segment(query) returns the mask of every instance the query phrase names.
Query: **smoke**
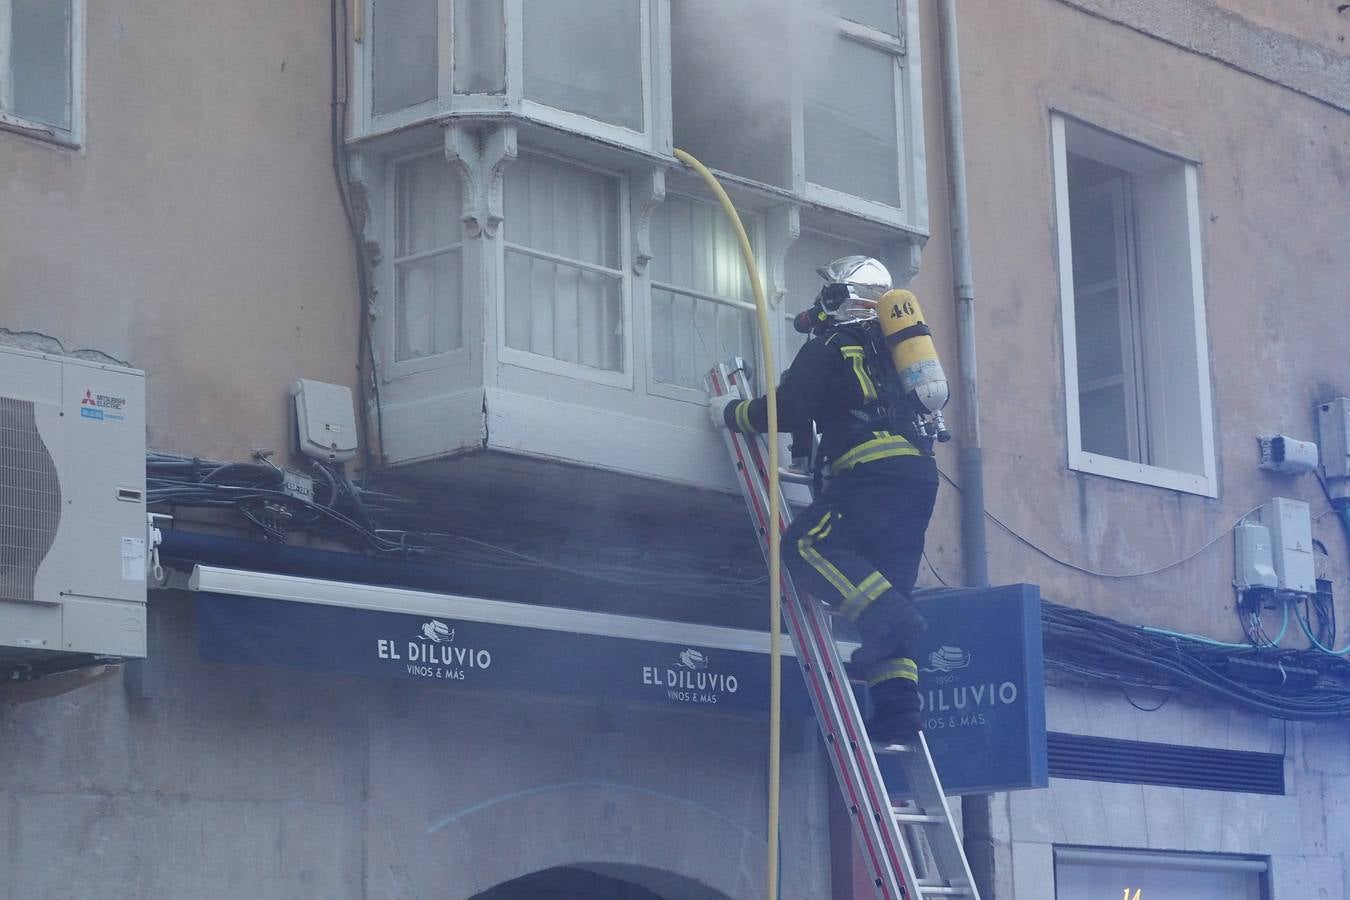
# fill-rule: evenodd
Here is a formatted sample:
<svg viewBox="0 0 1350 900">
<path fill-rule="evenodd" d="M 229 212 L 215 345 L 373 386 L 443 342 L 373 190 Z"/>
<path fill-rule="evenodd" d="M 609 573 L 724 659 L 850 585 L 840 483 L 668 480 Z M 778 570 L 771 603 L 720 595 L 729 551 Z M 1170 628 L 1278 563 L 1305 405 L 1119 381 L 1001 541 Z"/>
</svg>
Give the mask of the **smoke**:
<svg viewBox="0 0 1350 900">
<path fill-rule="evenodd" d="M 714 167 L 768 183 L 786 186 L 790 184 L 790 103 L 794 90 L 806 91 L 828 63 L 836 28 L 831 15 L 819 0 L 673 0 L 671 12 L 674 128 L 676 144 Z"/>
</svg>

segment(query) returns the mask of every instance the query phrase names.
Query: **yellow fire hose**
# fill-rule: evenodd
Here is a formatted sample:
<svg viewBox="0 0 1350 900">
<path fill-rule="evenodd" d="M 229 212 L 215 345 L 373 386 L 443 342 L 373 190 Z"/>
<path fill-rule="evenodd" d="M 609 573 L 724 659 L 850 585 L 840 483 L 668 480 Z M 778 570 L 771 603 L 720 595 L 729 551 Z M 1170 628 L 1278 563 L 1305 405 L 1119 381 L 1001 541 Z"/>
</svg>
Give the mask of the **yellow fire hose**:
<svg viewBox="0 0 1350 900">
<path fill-rule="evenodd" d="M 770 711 L 767 844 L 767 899 L 776 900 L 778 893 L 778 829 L 779 823 L 781 702 L 781 596 L 780 563 L 781 556 L 778 417 L 776 398 L 776 372 L 769 333 L 769 317 L 756 262 L 749 239 L 734 205 L 714 175 L 692 155 L 678 148 L 673 151 L 675 157 L 698 173 L 717 197 L 736 234 L 754 296 L 767 397 L 768 433 L 769 528 L 770 624 Z"/>
</svg>

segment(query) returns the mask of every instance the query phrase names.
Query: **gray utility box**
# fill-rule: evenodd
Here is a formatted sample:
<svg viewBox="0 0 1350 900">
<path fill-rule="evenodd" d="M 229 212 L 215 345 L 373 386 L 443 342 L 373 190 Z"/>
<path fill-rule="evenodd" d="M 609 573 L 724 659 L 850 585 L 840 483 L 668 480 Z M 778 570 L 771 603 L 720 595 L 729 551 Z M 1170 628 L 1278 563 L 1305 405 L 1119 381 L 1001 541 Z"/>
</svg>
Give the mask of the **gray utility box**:
<svg viewBox="0 0 1350 900">
<path fill-rule="evenodd" d="M 146 544 L 145 427 L 144 375 L 140 371 L 88 361 L 0 347 L 0 672 L 18 665 L 44 669 L 72 654 L 125 657 L 145 656 Z"/>
<path fill-rule="evenodd" d="M 1329 493 L 1336 499 L 1350 497 L 1350 398 L 1340 397 L 1321 404 L 1317 407 L 1319 426 L 1320 448 L 1323 473 Z"/>
</svg>

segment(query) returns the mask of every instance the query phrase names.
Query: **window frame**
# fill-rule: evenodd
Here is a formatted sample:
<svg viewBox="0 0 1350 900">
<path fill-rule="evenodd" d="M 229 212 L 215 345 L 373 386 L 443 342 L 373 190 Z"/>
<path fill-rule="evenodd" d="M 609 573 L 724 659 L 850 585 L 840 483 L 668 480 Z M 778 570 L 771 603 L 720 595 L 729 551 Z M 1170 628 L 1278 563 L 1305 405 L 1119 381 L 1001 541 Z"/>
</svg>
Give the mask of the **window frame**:
<svg viewBox="0 0 1350 900">
<path fill-rule="evenodd" d="M 642 106 L 641 129 L 637 130 L 591 118 L 583 114 L 557 108 L 527 97 L 524 92 L 524 21 L 523 0 L 505 0 L 506 68 L 506 90 L 509 106 L 517 108 L 523 117 L 571 132 L 597 137 L 610 142 L 648 151 L 655 146 L 654 123 L 653 59 L 654 23 L 661 18 L 653 15 L 653 0 L 637 0 L 639 7 L 638 33 L 640 42 L 639 62 L 641 83 L 640 93 Z M 448 4 L 454 0 L 439 0 Z"/>
<path fill-rule="evenodd" d="M 632 391 L 635 382 L 633 297 L 632 242 L 628 236 L 630 227 L 628 178 L 621 172 L 591 164 L 575 158 L 548 152 L 533 145 L 521 155 L 545 158 L 561 164 L 599 174 L 616 182 L 615 217 L 619 255 L 616 269 L 558 256 L 559 261 L 587 271 L 594 271 L 619 279 L 623 332 L 621 346 L 623 365 L 620 370 L 607 370 L 542 355 L 508 345 L 506 331 L 506 253 L 515 250 L 537 258 L 549 259 L 558 255 L 516 244 L 507 240 L 508 220 L 504 220 L 503 227 L 494 241 L 496 296 L 487 299 L 495 305 L 495 326 L 497 363 Z M 512 173 L 509 166 L 503 178 L 509 179 Z"/>
<path fill-rule="evenodd" d="M 358 95 L 362 98 L 357 118 L 361 125 L 362 136 L 372 136 L 436 118 L 448 112 L 452 94 L 453 62 L 452 0 L 435 0 L 437 9 L 437 89 L 436 96 L 415 105 L 377 114 L 374 109 L 375 25 L 374 21 L 376 5 L 383 0 L 359 0 L 361 4 L 361 34 L 353 38 L 353 46 L 361 47 L 359 71 L 362 77 Z"/>
<path fill-rule="evenodd" d="M 882 222 L 900 224 L 911 214 L 915 191 L 908 178 L 907 148 L 911 146 L 913 122 L 908 114 L 912 100 L 908 95 L 907 58 L 911 52 L 907 39 L 911 26 L 907 5 L 896 0 L 901 35 L 894 35 L 823 10 L 819 11 L 833 19 L 838 38 L 890 56 L 896 128 L 896 152 L 894 161 L 897 179 L 897 201 L 895 205 L 855 195 L 809 181 L 805 148 L 805 97 L 799 87 L 793 113 L 794 155 L 798 158 L 800 194 L 806 201 L 872 218 Z"/>
<path fill-rule="evenodd" d="M 717 296 L 701 291 L 657 280 L 648 267 L 648 277 L 643 278 L 645 295 L 643 299 L 646 311 L 645 358 L 646 394 L 683 402 L 707 405 L 707 391 L 659 381 L 655 378 L 655 358 L 654 295 L 658 290 L 733 308 L 741 308 L 753 315 L 757 312 L 753 300 L 747 303 Z M 757 211 L 741 209 L 740 214 L 757 261 L 764 258 L 765 234 L 764 217 Z M 685 191 L 672 191 L 670 195 L 691 202 L 713 207 L 718 216 L 724 215 L 717 201 Z M 752 348 L 754 356 L 750 359 L 751 371 L 759 372 L 759 349 L 757 345 Z M 735 249 L 736 265 L 743 267 L 739 246 Z M 762 285 L 767 281 L 762 267 L 758 274 Z"/>
<path fill-rule="evenodd" d="M 389 380 L 445 367 L 449 361 L 469 354 L 468 341 L 463 338 L 468 333 L 466 316 L 474 300 L 469 293 L 471 267 L 467 255 L 469 237 L 463 230 L 462 218 L 456 210 L 454 217 L 461 227 L 459 242 L 446 247 L 411 255 L 418 258 L 425 258 L 457 250 L 460 255 L 460 346 L 440 352 L 404 360 L 398 359 L 398 282 L 399 264 L 412 258 L 397 256 L 399 217 L 398 166 L 426 157 L 438 157 L 446 167 L 448 175 L 456 181 L 462 194 L 464 188 L 460 175 L 444 156 L 444 149 L 437 147 L 430 149 L 424 148 L 392 155 L 384 161 L 385 175 L 385 201 L 387 205 L 384 240 L 390 250 L 383 280 L 388 299 L 388 327 L 384 338 L 385 378 Z"/>
<path fill-rule="evenodd" d="M 1148 148 L 1152 152 L 1171 157 L 1183 170 L 1191 284 L 1189 289 L 1195 336 L 1195 373 L 1199 401 L 1201 473 L 1194 473 L 1092 453 L 1083 449 L 1079 401 L 1078 362 L 1075 297 L 1068 183 L 1068 123 L 1075 120 L 1054 110 L 1050 111 L 1053 178 L 1053 193 L 1060 301 L 1066 434 L 1069 469 L 1206 497 L 1218 497 L 1218 487 L 1213 428 L 1212 393 L 1206 323 L 1197 172 L 1197 163 Z M 1082 123 L 1125 143 L 1144 144 L 1117 133 Z M 1147 360 L 1141 381 L 1149 379 Z"/>
<path fill-rule="evenodd" d="M 69 94 L 70 128 L 65 128 L 29 119 L 8 111 L 5 98 L 9 91 L 10 75 L 11 16 L 12 0 L 0 0 L 0 129 L 14 132 L 42 141 L 73 149 L 82 149 L 84 141 L 85 73 L 85 0 L 70 0 L 69 44 L 70 48 L 70 90 Z"/>
</svg>

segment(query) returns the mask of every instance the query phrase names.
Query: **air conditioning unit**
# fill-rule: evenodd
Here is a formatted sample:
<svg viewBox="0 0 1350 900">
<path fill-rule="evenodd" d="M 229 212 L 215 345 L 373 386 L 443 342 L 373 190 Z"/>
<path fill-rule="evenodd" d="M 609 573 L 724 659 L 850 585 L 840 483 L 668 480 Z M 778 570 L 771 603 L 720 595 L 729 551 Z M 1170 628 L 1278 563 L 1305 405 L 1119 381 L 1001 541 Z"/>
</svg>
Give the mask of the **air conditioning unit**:
<svg viewBox="0 0 1350 900">
<path fill-rule="evenodd" d="M 144 374 L 137 370 L 0 346 L 0 676 L 17 666 L 47 671 L 77 660 L 75 656 L 144 657 L 146 649 L 146 526 Z"/>
</svg>

